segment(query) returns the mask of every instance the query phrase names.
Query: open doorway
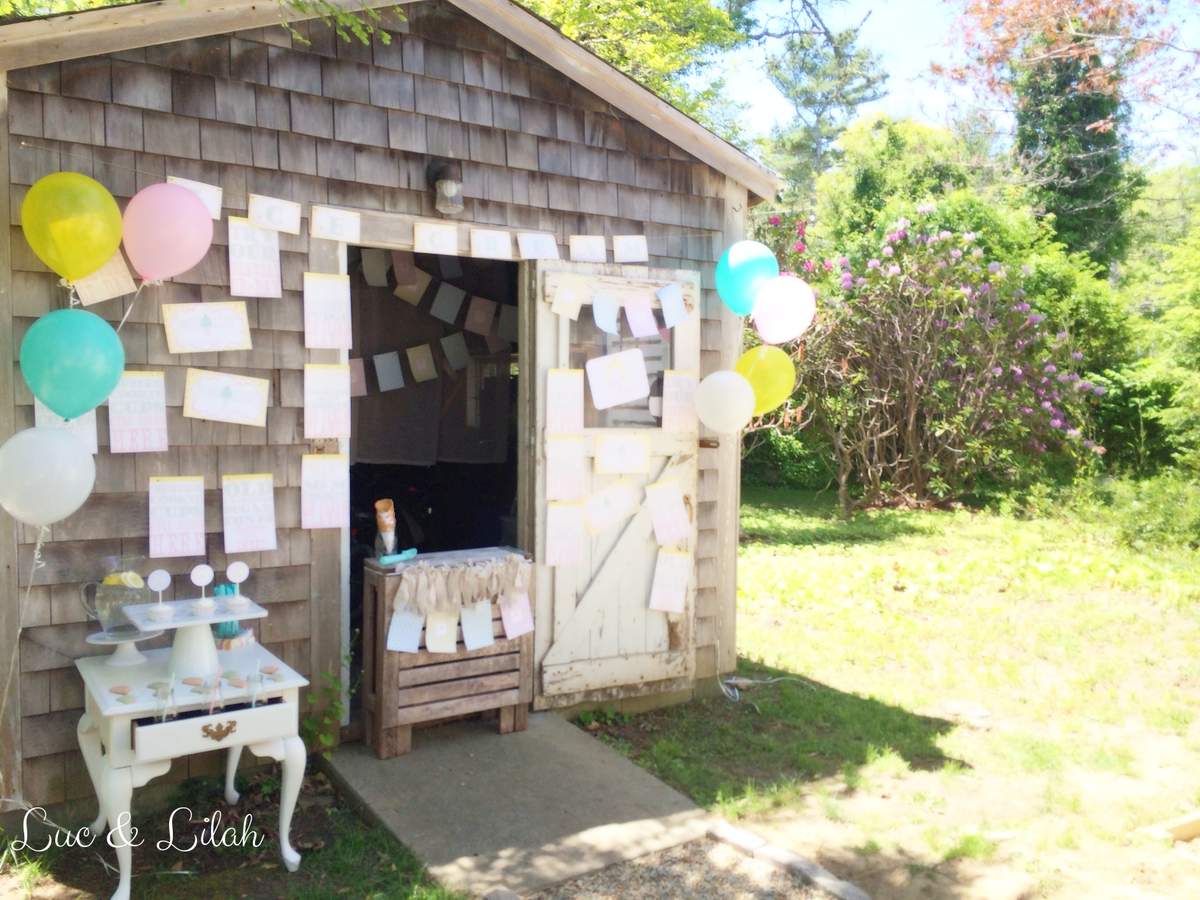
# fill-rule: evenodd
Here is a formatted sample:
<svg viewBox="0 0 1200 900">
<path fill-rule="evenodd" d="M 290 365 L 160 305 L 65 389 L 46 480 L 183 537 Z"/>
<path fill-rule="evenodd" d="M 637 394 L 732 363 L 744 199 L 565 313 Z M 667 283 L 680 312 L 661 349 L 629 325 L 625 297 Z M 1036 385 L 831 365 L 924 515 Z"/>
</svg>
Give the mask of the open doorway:
<svg viewBox="0 0 1200 900">
<path fill-rule="evenodd" d="M 412 547 L 424 552 L 517 544 L 517 328 L 518 264 L 509 262 L 418 254 L 394 254 L 351 248 L 347 266 L 351 274 L 354 341 L 350 359 L 361 360 L 363 379 L 355 379 L 351 439 L 350 615 L 352 680 L 362 669 L 363 561 L 379 554 L 374 501 L 385 498 L 395 502 L 397 552 Z"/>
</svg>

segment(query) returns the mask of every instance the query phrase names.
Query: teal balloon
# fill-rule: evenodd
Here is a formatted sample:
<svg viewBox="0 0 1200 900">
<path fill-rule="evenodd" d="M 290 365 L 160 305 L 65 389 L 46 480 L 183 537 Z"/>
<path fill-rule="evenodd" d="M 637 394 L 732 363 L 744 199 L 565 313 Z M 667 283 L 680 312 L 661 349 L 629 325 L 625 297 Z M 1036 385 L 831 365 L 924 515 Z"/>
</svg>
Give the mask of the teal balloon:
<svg viewBox="0 0 1200 900">
<path fill-rule="evenodd" d="M 716 287 L 719 295 L 728 308 L 738 315 L 749 315 L 753 309 L 759 287 L 764 283 L 779 276 L 779 266 L 776 257 L 768 247 L 756 241 L 739 241 L 728 248 L 719 259 L 715 272 Z"/>
<path fill-rule="evenodd" d="M 125 355 L 119 336 L 109 323 L 93 313 L 79 309 L 63 309 L 46 314 L 35 321 L 26 334 L 20 346 L 20 367 L 25 380 L 34 396 L 53 412 L 66 419 L 76 418 L 103 403 L 117 385 L 124 369 Z"/>
</svg>

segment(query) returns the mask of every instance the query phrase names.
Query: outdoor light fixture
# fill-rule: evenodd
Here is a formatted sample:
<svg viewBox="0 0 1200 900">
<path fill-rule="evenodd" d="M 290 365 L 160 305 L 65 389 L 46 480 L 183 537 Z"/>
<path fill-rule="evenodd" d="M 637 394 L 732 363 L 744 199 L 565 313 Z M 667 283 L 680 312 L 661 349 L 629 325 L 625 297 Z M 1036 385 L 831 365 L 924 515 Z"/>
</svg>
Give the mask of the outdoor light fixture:
<svg viewBox="0 0 1200 900">
<path fill-rule="evenodd" d="M 435 209 L 444 216 L 459 216 L 465 210 L 462 191 L 462 174 L 460 164 L 455 162 L 435 162 L 430 165 L 429 178 L 433 183 L 435 191 Z"/>
</svg>

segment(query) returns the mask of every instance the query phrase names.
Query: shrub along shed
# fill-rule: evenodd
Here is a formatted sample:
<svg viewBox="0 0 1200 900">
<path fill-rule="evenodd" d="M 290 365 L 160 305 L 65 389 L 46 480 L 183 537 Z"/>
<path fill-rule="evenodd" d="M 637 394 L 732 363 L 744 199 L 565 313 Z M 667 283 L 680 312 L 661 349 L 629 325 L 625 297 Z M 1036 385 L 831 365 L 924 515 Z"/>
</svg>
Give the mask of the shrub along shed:
<svg viewBox="0 0 1200 900">
<path fill-rule="evenodd" d="M 256 0 L 164 0 L 0 25 L 0 216 L 10 228 L 0 258 L 0 440 L 34 423 L 34 402 L 15 363 L 21 337 L 35 318 L 68 303 L 68 293 L 32 254 L 18 224 L 28 186 L 53 171 L 77 171 L 101 181 L 122 204 L 141 188 L 174 177 L 222 189 L 213 246 L 201 264 L 166 283 L 89 307 L 121 328 L 127 369 L 165 372 L 169 449 L 158 453 L 112 453 L 106 406 L 97 409 L 97 481 L 83 509 L 54 526 L 34 571 L 35 532 L 0 515 L 0 655 L 5 679 L 0 717 L 0 766 L 4 795 L 46 805 L 91 794 L 74 738 L 83 694 L 72 660 L 92 653 L 78 585 L 104 575 L 106 558 L 148 556 L 148 481 L 157 475 L 204 477 L 208 561 L 220 570 L 236 557 L 253 569 L 244 591 L 270 608 L 257 639 L 314 682 L 324 673 L 347 680 L 358 661 L 351 637 L 359 623 L 362 559 L 372 553 L 373 499 L 394 497 L 401 545 L 440 551 L 514 543 L 535 558 L 533 705 L 539 709 L 634 697 L 686 697 L 700 681 L 733 669 L 739 451 L 737 440 L 662 424 L 673 412 L 669 375 L 731 368 L 741 348 L 741 326 L 712 291 L 712 265 L 724 248 L 743 236 L 747 207 L 777 190 L 776 178 L 751 159 L 509 0 L 434 0 L 381 9 L 388 40 L 342 41 L 321 21 L 278 22 L 301 14 Z M 606 407 L 589 387 L 582 402 L 587 469 L 574 480 L 587 498 L 636 491 L 638 505 L 568 548 L 563 565 L 546 566 L 550 514 L 566 515 L 547 484 L 547 426 L 564 412 L 559 398 L 546 398 L 552 370 L 582 369 L 589 358 L 639 349 L 652 395 Z M 231 299 L 229 220 L 245 216 L 252 195 L 300 203 L 300 233 L 279 233 L 280 296 L 245 297 L 252 349 L 215 353 L 170 353 L 162 305 Z M 642 488 L 666 476 L 681 487 L 689 529 L 677 547 L 693 558 L 684 612 L 668 613 L 646 608 L 659 548 Z M 271 386 L 265 428 L 185 416 L 184 388 L 189 366 L 266 379 Z M 222 476 L 250 473 L 274 476 L 276 549 L 228 556 L 222 536 Z M 351 434 L 333 440 L 305 438 L 305 365 L 349 363 L 355 373 Z M 354 343 L 350 349 L 313 349 L 305 338 L 305 272 L 351 275 Z M 350 507 L 344 528 L 302 528 L 302 455 L 333 454 L 350 471 Z M 677 283 L 688 314 L 671 324 L 654 298 L 655 330 L 635 329 L 629 306 Z M 170 778 L 216 769 L 210 754 L 177 762 Z M 203 557 L 150 561 L 182 576 Z M 624 304 L 614 328 L 605 329 L 605 310 Z"/>
</svg>

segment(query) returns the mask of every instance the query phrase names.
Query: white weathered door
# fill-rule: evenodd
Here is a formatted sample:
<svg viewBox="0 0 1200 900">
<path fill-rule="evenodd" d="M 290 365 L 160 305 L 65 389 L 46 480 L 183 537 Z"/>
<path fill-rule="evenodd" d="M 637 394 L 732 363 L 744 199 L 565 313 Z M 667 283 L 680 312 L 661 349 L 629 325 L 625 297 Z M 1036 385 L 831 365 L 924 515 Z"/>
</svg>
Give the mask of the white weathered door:
<svg viewBox="0 0 1200 900">
<path fill-rule="evenodd" d="M 528 264 L 523 283 L 527 300 L 522 347 L 526 450 L 526 545 L 534 549 L 537 566 L 535 652 L 538 667 L 535 705 L 539 708 L 683 688 L 689 682 L 694 668 L 694 619 L 697 488 L 697 430 L 693 419 L 684 430 L 665 431 L 661 426 L 661 384 L 665 369 L 698 377 L 700 365 L 700 285 L 698 272 L 651 269 L 639 266 L 545 261 Z M 603 530 L 587 534 L 582 564 L 550 567 L 544 564 L 546 543 L 546 384 L 551 369 L 582 369 L 588 359 L 637 347 L 642 350 L 652 388 L 650 399 L 597 411 L 585 376 L 583 437 L 588 459 L 585 498 L 622 479 L 634 489 L 638 502 L 631 513 Z M 648 608 L 659 547 L 645 499 L 645 485 L 674 479 L 682 490 L 689 523 L 687 539 L 666 549 L 691 552 L 693 561 L 683 614 L 665 613 Z M 619 315 L 621 336 L 608 335 L 596 326 L 589 298 L 595 290 L 619 298 L 633 290 L 645 296 L 672 282 L 680 283 L 689 314 L 683 322 L 650 338 L 632 338 L 623 310 Z M 608 475 L 595 472 L 596 441 L 606 435 L 631 435 L 645 441 L 649 451 L 649 470 L 643 474 Z M 550 309 L 558 290 L 577 289 L 584 283 L 584 303 L 575 321 Z"/>
</svg>

